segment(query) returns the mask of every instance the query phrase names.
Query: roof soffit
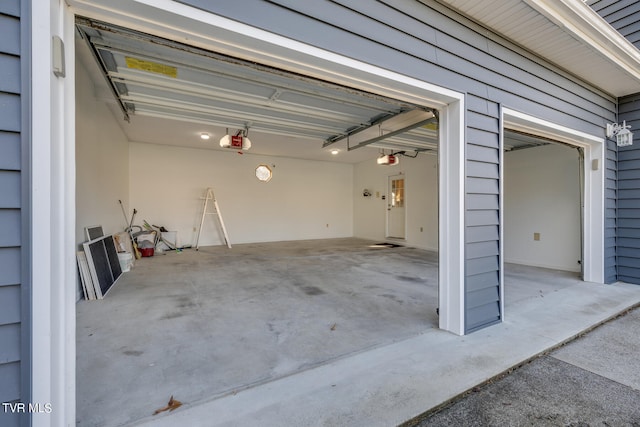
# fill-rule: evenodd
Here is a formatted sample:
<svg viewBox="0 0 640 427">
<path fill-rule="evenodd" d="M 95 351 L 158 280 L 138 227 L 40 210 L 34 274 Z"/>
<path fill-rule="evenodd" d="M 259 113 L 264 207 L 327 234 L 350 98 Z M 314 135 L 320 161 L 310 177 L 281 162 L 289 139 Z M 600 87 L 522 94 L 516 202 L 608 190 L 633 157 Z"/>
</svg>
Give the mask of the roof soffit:
<svg viewBox="0 0 640 427">
<path fill-rule="evenodd" d="M 485 0 L 478 6 L 478 2 L 471 2 L 464 0 L 439 0 L 445 4 L 454 8 L 475 21 L 512 41 L 585 81 L 615 96 L 623 96 L 640 91 L 640 51 L 619 33 L 589 6 L 580 0 Z"/>
</svg>

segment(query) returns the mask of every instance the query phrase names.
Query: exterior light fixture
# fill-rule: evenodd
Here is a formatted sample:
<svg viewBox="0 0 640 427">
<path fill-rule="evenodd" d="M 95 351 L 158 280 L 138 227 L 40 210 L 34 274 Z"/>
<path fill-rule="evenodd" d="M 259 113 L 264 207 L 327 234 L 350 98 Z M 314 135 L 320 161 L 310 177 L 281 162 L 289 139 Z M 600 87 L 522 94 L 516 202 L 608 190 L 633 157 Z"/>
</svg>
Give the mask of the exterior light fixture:
<svg viewBox="0 0 640 427">
<path fill-rule="evenodd" d="M 223 148 L 227 148 L 247 150 L 251 148 L 251 142 L 247 136 L 248 132 L 248 127 L 243 130 L 239 130 L 235 135 L 229 135 L 227 130 L 227 134 L 220 139 L 220 146 Z"/>
<path fill-rule="evenodd" d="M 618 147 L 629 146 L 633 144 L 633 133 L 629 129 L 631 126 L 626 125 L 626 121 L 624 120 L 622 125 L 616 124 L 606 124 L 606 134 L 608 138 L 616 137 L 616 142 Z"/>
<path fill-rule="evenodd" d="M 201 133 L 200 136 L 201 139 L 204 140 L 209 140 L 210 138 L 210 134 L 206 133 Z"/>
</svg>

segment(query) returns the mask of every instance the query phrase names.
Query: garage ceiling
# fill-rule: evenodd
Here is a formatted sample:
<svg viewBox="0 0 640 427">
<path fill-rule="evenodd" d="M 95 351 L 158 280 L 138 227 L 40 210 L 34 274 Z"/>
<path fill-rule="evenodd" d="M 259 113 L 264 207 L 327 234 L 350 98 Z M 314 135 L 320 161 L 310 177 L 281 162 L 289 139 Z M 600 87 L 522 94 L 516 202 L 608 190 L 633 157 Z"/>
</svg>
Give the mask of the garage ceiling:
<svg viewBox="0 0 640 427">
<path fill-rule="evenodd" d="M 109 88 L 112 105 L 117 105 L 120 110 L 117 114 L 124 118 L 123 129 L 131 141 L 221 149 L 217 141 L 228 132 L 232 135 L 246 128 L 253 145 L 251 153 L 333 161 L 356 162 L 376 157 L 381 149 L 397 151 L 432 151 L 437 149 L 437 119 L 432 109 L 368 93 L 234 58 L 85 18 L 77 18 L 78 35 L 86 42 L 86 47 L 79 46 L 79 55 L 93 56 L 93 60 L 84 57 L 85 66 L 93 72 L 93 81 Z M 198 138 L 203 131 L 212 135 L 206 144 Z M 338 156 L 327 155 L 332 148 L 341 150 Z"/>
<path fill-rule="evenodd" d="M 382 151 L 404 151 L 413 156 L 416 151 L 437 152 L 437 119 L 430 109 L 230 57 L 115 26 L 78 17 L 77 25 L 79 40 L 77 51 L 80 60 L 89 72 L 99 97 L 108 102 L 130 141 L 221 150 L 218 140 L 228 132 L 232 134 L 247 129 L 252 143 L 251 153 L 275 156 L 354 163 L 375 158 Z M 505 131 L 505 150 L 529 148 L 549 143 L 534 136 Z M 212 136 L 207 142 L 200 139 L 201 132 Z M 338 155 L 329 154 L 334 148 L 339 150 Z"/>
</svg>

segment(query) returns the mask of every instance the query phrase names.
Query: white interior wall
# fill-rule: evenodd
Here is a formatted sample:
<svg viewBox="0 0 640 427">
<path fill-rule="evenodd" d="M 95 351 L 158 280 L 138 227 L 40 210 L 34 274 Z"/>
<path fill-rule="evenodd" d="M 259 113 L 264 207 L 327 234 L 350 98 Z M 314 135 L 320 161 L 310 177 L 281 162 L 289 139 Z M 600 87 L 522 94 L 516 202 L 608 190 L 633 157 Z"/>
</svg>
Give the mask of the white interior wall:
<svg viewBox="0 0 640 427">
<path fill-rule="evenodd" d="M 580 205 L 579 182 L 579 158 L 577 149 L 558 144 L 550 144 L 544 146 L 508 152 L 504 156 L 504 239 L 505 261 L 515 263 L 571 271 L 580 271 Z M 540 233 L 540 241 L 534 241 L 534 233 Z"/>
<path fill-rule="evenodd" d="M 407 245 L 429 250 L 438 251 L 438 227 L 437 156 L 423 153 L 414 158 L 400 157 L 400 164 L 393 166 L 381 166 L 373 159 L 355 165 L 354 172 L 354 236 L 368 239 L 384 241 L 386 232 L 386 220 L 388 196 L 388 177 L 400 174 L 405 175 L 406 209 L 406 237 L 405 241 Z M 371 191 L 372 197 L 364 197 L 362 192 L 365 188 Z M 387 200 L 382 199 L 383 195 L 387 196 Z"/>
<path fill-rule="evenodd" d="M 353 185 L 353 165 L 246 154 L 239 155 L 235 150 L 223 151 L 176 147 L 132 142 L 130 146 L 130 191 L 132 204 L 139 212 L 136 223 L 148 222 L 178 232 L 178 245 L 195 245 L 198 229 L 202 215 L 203 197 L 207 187 L 213 187 L 231 244 L 243 243 L 328 238 L 349 237 L 353 235 L 352 221 L 353 217 L 352 189 Z M 200 246 L 224 244 L 224 240 L 213 215 L 208 215 L 200 239 Z M 268 182 L 259 182 L 255 176 L 255 167 L 264 163 L 273 169 L 273 178 Z"/>
<path fill-rule="evenodd" d="M 102 101 L 96 99 L 94 88 L 87 71 L 80 61 L 76 61 L 76 243 L 80 244 L 86 241 L 84 228 L 87 226 L 102 225 L 106 234 L 124 231 L 126 223 L 118 200 L 122 200 L 124 206 L 130 210 L 129 197 L 129 152 L 128 141 L 107 105 Z"/>
</svg>

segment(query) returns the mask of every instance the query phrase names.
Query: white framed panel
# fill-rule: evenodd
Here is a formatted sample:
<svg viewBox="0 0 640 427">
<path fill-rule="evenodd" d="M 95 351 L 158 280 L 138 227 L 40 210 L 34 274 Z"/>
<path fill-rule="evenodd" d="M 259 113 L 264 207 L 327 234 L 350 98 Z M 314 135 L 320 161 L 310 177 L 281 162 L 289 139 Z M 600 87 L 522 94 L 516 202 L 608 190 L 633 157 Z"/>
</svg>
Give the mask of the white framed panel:
<svg viewBox="0 0 640 427">
<path fill-rule="evenodd" d="M 460 93 L 340 55 L 170 0 L 138 0 L 134 2 L 121 0 L 69 0 L 70 4 L 78 14 L 178 41 L 186 41 L 192 45 L 316 78 L 439 110 L 441 130 L 439 140 L 440 151 L 439 238 L 440 328 L 460 335 L 464 334 L 464 127 L 464 95 Z"/>
<path fill-rule="evenodd" d="M 528 133 L 584 149 L 584 214 L 583 236 L 584 240 L 583 259 L 584 275 L 583 280 L 589 282 L 604 283 L 604 241 L 605 207 L 605 154 L 606 146 L 604 138 L 595 136 L 507 108 L 503 108 L 503 129 L 507 128 L 512 130 Z M 593 163 L 600 165 L 595 171 L 592 167 Z"/>
<path fill-rule="evenodd" d="M 54 414 L 33 415 L 33 426 L 75 425 L 75 287 L 67 284 L 75 282 L 76 270 L 75 231 L 75 83 L 74 16 L 80 14 L 180 41 L 186 41 L 197 46 L 226 53 L 386 96 L 439 109 L 441 116 L 440 146 L 445 148 L 439 158 L 441 163 L 440 196 L 440 302 L 440 328 L 463 335 L 464 315 L 464 192 L 464 95 L 450 90 L 326 51 L 171 1 L 127 1 L 121 0 L 69 1 L 70 7 L 60 3 L 40 0 L 32 4 L 33 73 L 32 80 L 34 106 L 32 128 L 34 145 L 32 202 L 33 208 L 32 234 L 38 238 L 31 255 L 38 263 L 38 269 L 33 271 L 33 359 L 32 377 L 38 379 L 32 390 L 34 401 L 53 403 Z M 66 44 L 65 55 L 68 66 L 66 77 L 54 77 L 51 68 L 51 40 L 55 34 Z"/>
</svg>

